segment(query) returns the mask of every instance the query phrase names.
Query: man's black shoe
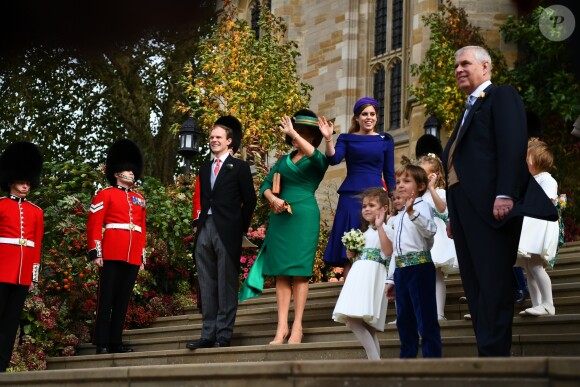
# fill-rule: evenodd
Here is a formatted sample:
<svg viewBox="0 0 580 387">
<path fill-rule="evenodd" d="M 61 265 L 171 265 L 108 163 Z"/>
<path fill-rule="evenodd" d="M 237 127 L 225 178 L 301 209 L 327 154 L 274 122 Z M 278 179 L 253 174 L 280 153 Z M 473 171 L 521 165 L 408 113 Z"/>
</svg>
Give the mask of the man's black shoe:
<svg viewBox="0 0 580 387">
<path fill-rule="evenodd" d="M 215 343 L 213 340 L 210 340 L 202 338 L 200 340 L 188 342 L 186 345 L 186 348 L 193 350 L 201 348 L 210 348 L 214 347 Z"/>
<path fill-rule="evenodd" d="M 109 352 L 107 346 L 101 346 L 99 344 L 96 348 L 96 353 L 97 355 L 104 354 L 108 354 Z"/>
<path fill-rule="evenodd" d="M 231 346 L 230 341 L 226 340 L 220 340 L 218 339 L 217 343 L 216 341 L 216 346 L 219 347 L 229 347 Z"/>
<path fill-rule="evenodd" d="M 129 346 L 121 344 L 122 345 L 110 346 L 109 349 L 109 353 L 130 353 L 134 352 L 133 348 Z"/>
</svg>

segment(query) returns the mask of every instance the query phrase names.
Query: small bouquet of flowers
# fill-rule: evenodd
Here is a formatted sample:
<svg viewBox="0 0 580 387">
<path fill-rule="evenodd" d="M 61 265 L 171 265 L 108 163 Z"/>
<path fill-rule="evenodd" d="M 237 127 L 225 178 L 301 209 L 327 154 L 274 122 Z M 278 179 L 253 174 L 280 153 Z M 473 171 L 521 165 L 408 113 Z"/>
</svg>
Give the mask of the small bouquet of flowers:
<svg viewBox="0 0 580 387">
<path fill-rule="evenodd" d="M 561 211 L 562 211 L 566 208 L 567 202 L 567 198 L 566 194 L 561 194 L 556 198 L 556 202 L 555 204 L 557 208 Z"/>
<path fill-rule="evenodd" d="M 346 249 L 353 251 L 360 251 L 364 248 L 365 244 L 365 239 L 364 235 L 361 230 L 357 229 L 352 229 L 349 231 L 344 233 L 341 240 Z"/>
<path fill-rule="evenodd" d="M 558 251 L 561 246 L 565 243 L 565 235 L 564 222 L 562 217 L 562 213 L 567 205 L 567 198 L 566 194 L 560 194 L 556 199 L 554 203 L 557 209 L 559 220 L 558 218 L 559 231 L 558 238 L 557 251 Z M 550 262 L 553 267 L 554 262 Z M 556 254 L 557 257 L 557 252 Z M 556 256 L 554 259 L 555 260 Z"/>
</svg>

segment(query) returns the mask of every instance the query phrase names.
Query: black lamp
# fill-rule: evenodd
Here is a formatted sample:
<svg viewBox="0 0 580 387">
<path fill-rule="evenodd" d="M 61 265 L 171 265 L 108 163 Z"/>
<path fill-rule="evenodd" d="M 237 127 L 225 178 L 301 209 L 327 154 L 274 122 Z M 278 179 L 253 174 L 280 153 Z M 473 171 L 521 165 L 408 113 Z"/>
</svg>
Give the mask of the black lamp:
<svg viewBox="0 0 580 387">
<path fill-rule="evenodd" d="M 430 115 L 427 119 L 424 124 L 424 128 L 425 134 L 429 134 L 435 136 L 438 140 L 440 137 L 440 125 L 437 119 L 434 115 Z"/>
<path fill-rule="evenodd" d="M 190 117 L 181 125 L 179 133 L 180 141 L 180 146 L 177 152 L 184 157 L 186 169 L 185 170 L 185 180 L 187 184 L 189 182 L 190 162 L 192 157 L 199 153 L 199 142 L 202 132 L 194 118 Z"/>
</svg>

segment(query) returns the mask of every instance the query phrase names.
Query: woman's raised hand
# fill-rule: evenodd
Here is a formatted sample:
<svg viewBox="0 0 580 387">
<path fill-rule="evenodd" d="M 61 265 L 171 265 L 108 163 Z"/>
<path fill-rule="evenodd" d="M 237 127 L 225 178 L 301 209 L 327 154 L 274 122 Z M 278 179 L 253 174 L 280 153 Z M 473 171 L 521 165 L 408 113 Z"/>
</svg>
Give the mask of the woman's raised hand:
<svg viewBox="0 0 580 387">
<path fill-rule="evenodd" d="M 327 121 L 327 120 L 323 115 L 322 117 L 318 117 L 319 127 L 321 132 L 326 140 L 331 140 L 334 132 L 334 129 L 332 121 Z"/>
<path fill-rule="evenodd" d="M 292 132 L 294 131 L 292 123 L 290 117 L 286 116 L 285 116 L 280 119 L 280 129 L 283 133 L 291 136 Z"/>
</svg>

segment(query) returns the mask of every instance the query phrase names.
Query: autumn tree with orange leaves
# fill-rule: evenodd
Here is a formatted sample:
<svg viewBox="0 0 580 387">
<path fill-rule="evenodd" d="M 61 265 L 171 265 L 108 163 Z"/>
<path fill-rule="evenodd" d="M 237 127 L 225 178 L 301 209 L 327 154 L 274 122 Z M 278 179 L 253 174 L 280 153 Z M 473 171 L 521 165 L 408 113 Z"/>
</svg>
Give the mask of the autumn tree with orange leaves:
<svg viewBox="0 0 580 387">
<path fill-rule="evenodd" d="M 296 57 L 299 55 L 296 42 L 285 39 L 287 28 L 283 20 L 272 15 L 268 8 L 262 6 L 259 19 L 260 35 L 258 39 L 247 22 L 236 17 L 236 9 L 230 1 L 225 1 L 223 13 L 209 36 L 201 41 L 197 56 L 186 68 L 182 83 L 188 102 L 177 105 L 180 111 L 194 116 L 206 136 L 217 118 L 223 115 L 234 115 L 240 120 L 244 128 L 243 145 L 251 151 L 256 151 L 263 155 L 267 152 L 284 146 L 283 137 L 278 129 L 278 120 L 285 115 L 289 115 L 302 108 L 308 108 L 311 86 L 301 81 L 297 74 Z"/>
</svg>

